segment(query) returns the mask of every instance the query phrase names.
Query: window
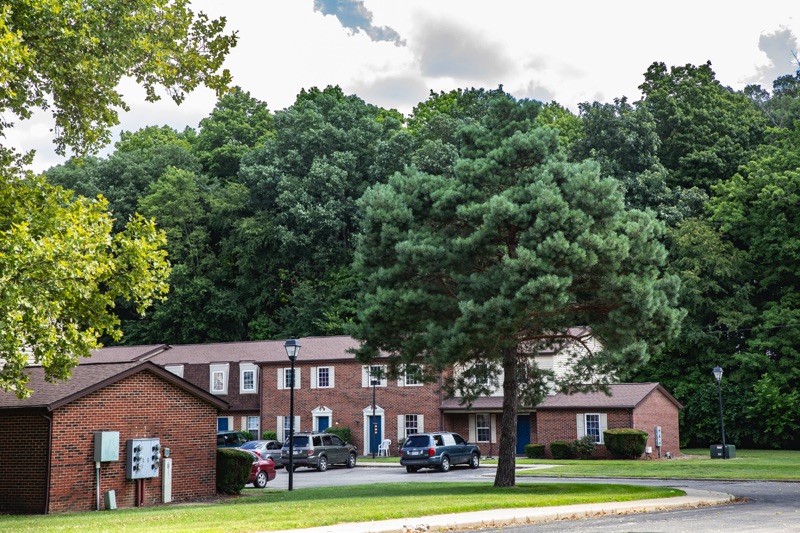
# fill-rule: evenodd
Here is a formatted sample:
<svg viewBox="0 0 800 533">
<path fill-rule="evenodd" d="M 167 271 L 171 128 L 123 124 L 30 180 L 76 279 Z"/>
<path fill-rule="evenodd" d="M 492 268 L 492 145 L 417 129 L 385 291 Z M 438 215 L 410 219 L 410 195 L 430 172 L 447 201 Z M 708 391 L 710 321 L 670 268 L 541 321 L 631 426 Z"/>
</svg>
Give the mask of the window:
<svg viewBox="0 0 800 533">
<path fill-rule="evenodd" d="M 164 369 L 172 373 L 177 376 L 182 377 L 184 373 L 184 369 L 183 365 L 165 365 Z"/>
<path fill-rule="evenodd" d="M 491 421 L 490 414 L 476 414 L 476 436 L 478 442 L 490 442 L 491 428 L 490 423 Z"/>
<path fill-rule="evenodd" d="M 422 378 L 421 368 L 417 365 L 406 365 L 404 369 L 403 380 L 403 386 L 419 386 L 423 385 Z"/>
<path fill-rule="evenodd" d="M 228 382 L 228 369 L 229 365 L 227 364 L 210 364 L 210 391 L 214 394 L 227 394 L 228 392 L 227 388 Z"/>
<path fill-rule="evenodd" d="M 252 394 L 257 393 L 257 365 L 246 363 L 242 363 L 240 366 L 240 393 L 245 394 Z"/>
<path fill-rule="evenodd" d="M 414 414 L 409 415 L 405 415 L 405 436 L 418 433 L 418 416 Z"/>
<path fill-rule="evenodd" d="M 334 367 L 324 366 L 326 367 L 312 367 L 310 370 L 310 378 L 311 382 L 310 386 L 312 389 L 321 388 L 334 388 Z"/>
<path fill-rule="evenodd" d="M 259 429 L 260 425 L 260 421 L 258 416 L 247 416 L 247 431 L 252 434 L 254 439 L 259 439 L 261 435 Z"/>
<path fill-rule="evenodd" d="M 362 387 L 371 387 L 373 378 L 377 378 L 377 387 L 387 387 L 387 374 L 386 367 L 381 365 L 362 366 Z"/>
<path fill-rule="evenodd" d="M 580 438 L 586 435 L 590 435 L 594 437 L 594 442 L 597 444 L 603 444 L 603 433 L 607 428 L 607 415 L 604 413 L 579 413 L 576 418 L 577 426 L 577 438 Z"/>
<path fill-rule="evenodd" d="M 287 390 L 292 388 L 292 368 L 278 368 L 277 385 L 279 390 Z M 300 380 L 301 374 L 300 369 L 294 369 L 294 389 L 299 389 L 301 384 Z"/>
</svg>

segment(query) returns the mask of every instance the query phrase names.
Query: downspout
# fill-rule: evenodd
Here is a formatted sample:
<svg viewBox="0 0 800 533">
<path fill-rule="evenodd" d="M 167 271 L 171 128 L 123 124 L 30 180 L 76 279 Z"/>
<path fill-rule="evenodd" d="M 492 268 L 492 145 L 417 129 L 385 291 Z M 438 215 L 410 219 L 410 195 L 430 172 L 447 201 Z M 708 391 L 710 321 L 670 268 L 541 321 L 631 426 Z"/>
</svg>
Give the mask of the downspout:
<svg viewBox="0 0 800 533">
<path fill-rule="evenodd" d="M 47 455 L 46 466 L 45 495 L 45 499 L 44 514 L 49 514 L 49 501 L 51 477 L 52 459 L 53 453 L 52 454 L 53 435 L 53 421 L 52 416 L 45 413 L 41 415 L 48 423 Z"/>
<path fill-rule="evenodd" d="M 439 402 L 440 407 L 439 410 L 439 431 L 444 431 L 443 421 L 443 417 L 444 413 L 441 407 L 443 399 L 442 385 L 443 383 L 442 374 L 441 371 L 438 379 L 439 383 L 438 382 L 439 388 L 438 386 Z"/>
</svg>

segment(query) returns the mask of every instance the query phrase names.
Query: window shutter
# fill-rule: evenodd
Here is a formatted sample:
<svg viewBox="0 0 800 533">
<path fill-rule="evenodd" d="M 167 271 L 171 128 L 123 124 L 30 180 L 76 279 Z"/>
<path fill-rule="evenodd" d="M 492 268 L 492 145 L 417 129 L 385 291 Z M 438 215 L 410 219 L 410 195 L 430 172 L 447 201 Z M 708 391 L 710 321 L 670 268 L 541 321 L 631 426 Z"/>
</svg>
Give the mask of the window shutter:
<svg viewBox="0 0 800 533">
<path fill-rule="evenodd" d="M 311 389 L 316 389 L 317 387 L 317 367 L 311 367 L 310 370 L 309 380 Z"/>
<path fill-rule="evenodd" d="M 476 428 L 476 415 L 470 413 L 469 418 L 469 434 L 468 438 L 470 442 L 474 443 L 477 441 Z"/>
<path fill-rule="evenodd" d="M 284 388 L 284 375 L 285 369 L 283 368 L 278 368 L 277 371 L 277 389 L 279 390 L 283 390 Z"/>
<path fill-rule="evenodd" d="M 248 430 L 247 422 L 247 418 L 246 416 L 242 416 L 241 419 L 241 430 L 246 431 Z M 257 434 L 254 438 L 258 438 Z"/>
<path fill-rule="evenodd" d="M 299 416 L 295 416 L 294 427 L 294 432 L 297 433 L 301 431 L 301 424 L 300 426 L 301 417 Z"/>
<path fill-rule="evenodd" d="M 418 432 L 422 433 L 425 431 L 424 426 L 424 415 L 419 414 L 417 418 L 418 428 Z"/>
<path fill-rule="evenodd" d="M 277 416 L 277 431 L 276 431 L 278 438 L 279 441 L 282 442 L 285 440 L 284 429 L 284 417 L 282 416 Z"/>
<path fill-rule="evenodd" d="M 577 439 L 579 439 L 585 435 L 585 419 L 583 413 L 576 414 L 577 435 Z"/>
<path fill-rule="evenodd" d="M 294 372 L 294 388 L 296 389 L 300 389 L 301 383 L 301 372 L 299 368 L 295 367 Z M 295 430 L 297 430 L 296 427 Z"/>
<path fill-rule="evenodd" d="M 366 366 L 362 366 L 362 387 L 367 387 L 369 386 L 368 367 Z"/>
<path fill-rule="evenodd" d="M 607 414 L 602 412 L 599 416 L 600 422 L 600 444 L 604 444 L 604 437 L 603 432 L 608 429 L 607 424 Z"/>
<path fill-rule="evenodd" d="M 402 448 L 402 443 L 405 437 L 405 415 L 397 415 L 397 430 L 398 446 Z"/>
<path fill-rule="evenodd" d="M 496 416 L 495 414 L 491 414 L 490 416 L 491 432 L 491 442 L 496 444 L 497 440 L 497 436 L 496 431 L 497 427 Z"/>
<path fill-rule="evenodd" d="M 405 366 L 403 365 L 398 368 L 398 373 L 397 386 L 402 388 L 405 384 Z"/>
<path fill-rule="evenodd" d="M 332 388 L 334 387 L 334 372 L 335 368 L 331 365 L 329 368 L 329 387 Z"/>
</svg>

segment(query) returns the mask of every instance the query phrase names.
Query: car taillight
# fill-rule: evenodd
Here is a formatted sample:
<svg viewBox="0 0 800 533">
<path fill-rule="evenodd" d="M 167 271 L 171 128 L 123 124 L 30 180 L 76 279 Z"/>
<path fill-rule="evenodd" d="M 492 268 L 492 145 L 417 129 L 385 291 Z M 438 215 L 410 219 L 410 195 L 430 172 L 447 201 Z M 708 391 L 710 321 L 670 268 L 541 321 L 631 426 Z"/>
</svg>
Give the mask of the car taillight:
<svg viewBox="0 0 800 533">
<path fill-rule="evenodd" d="M 309 448 L 308 451 L 308 456 L 313 455 L 314 451 L 312 448 Z"/>
<path fill-rule="evenodd" d="M 431 457 L 435 455 L 435 448 L 432 447 L 428 449 L 428 453 L 429 457 Z"/>
</svg>

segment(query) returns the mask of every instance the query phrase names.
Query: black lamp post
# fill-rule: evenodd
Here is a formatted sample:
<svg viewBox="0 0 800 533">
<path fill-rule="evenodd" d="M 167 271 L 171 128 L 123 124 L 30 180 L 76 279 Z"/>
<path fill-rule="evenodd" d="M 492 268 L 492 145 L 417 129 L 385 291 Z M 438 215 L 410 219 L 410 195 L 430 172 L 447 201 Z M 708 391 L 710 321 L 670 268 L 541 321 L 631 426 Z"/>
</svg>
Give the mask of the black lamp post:
<svg viewBox="0 0 800 533">
<path fill-rule="evenodd" d="M 712 372 L 714 376 L 717 383 L 718 389 L 720 420 L 721 434 L 723 451 L 722 458 L 727 460 L 728 456 L 728 452 L 725 440 L 725 435 L 723 415 L 723 408 L 721 392 L 721 380 L 723 373 L 723 369 L 717 365 Z"/>
<path fill-rule="evenodd" d="M 290 405 L 290 418 L 289 441 L 289 458 L 288 475 L 289 473 L 288 488 L 289 492 L 293 490 L 293 455 L 294 413 L 294 394 L 295 372 L 295 364 L 301 345 L 295 338 L 286 339 L 284 346 L 288 357 L 291 363 Z"/>
<path fill-rule="evenodd" d="M 372 451 L 372 458 L 376 458 L 376 452 L 375 448 L 376 446 L 377 426 L 376 415 L 376 387 L 379 382 L 380 377 L 373 372 L 373 367 L 370 367 L 370 377 L 372 389 L 372 417 L 370 442 Z"/>
</svg>

